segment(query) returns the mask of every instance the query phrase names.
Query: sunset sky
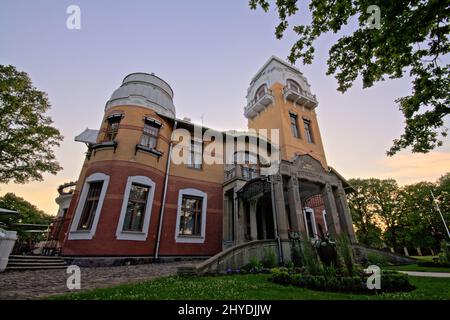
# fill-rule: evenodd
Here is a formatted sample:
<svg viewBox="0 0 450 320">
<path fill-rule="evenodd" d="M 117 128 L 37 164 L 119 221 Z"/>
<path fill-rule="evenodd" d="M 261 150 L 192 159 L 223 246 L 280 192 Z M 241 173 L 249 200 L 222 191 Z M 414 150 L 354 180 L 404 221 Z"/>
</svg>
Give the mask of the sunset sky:
<svg viewBox="0 0 450 320">
<path fill-rule="evenodd" d="M 178 118 L 189 117 L 195 122 L 203 117 L 205 125 L 219 129 L 246 129 L 246 120 L 243 115 L 246 91 L 252 77 L 272 54 L 285 59 L 296 37 L 291 31 L 281 40 L 275 39 L 274 30 L 277 23 L 277 16 L 273 9 L 267 14 L 249 9 L 247 0 L 221 1 L 202 0 L 192 1 L 56 1 L 2 1 L 0 7 L 0 64 L 11 64 L 28 73 L 38 89 L 47 92 L 52 106 L 49 114 L 64 136 L 64 140 L 56 155 L 64 170 L 55 176 L 45 174 L 45 181 L 19 185 L 0 185 L 0 195 L 13 191 L 52 215 L 58 209 L 55 200 L 58 185 L 78 178 L 86 147 L 74 141 L 74 137 L 86 128 L 98 129 L 101 121 L 105 103 L 127 74 L 134 72 L 153 72 L 168 82 L 175 91 L 174 101 Z M 400 185 L 424 180 L 433 181 L 450 169 L 450 145 L 448 139 L 442 147 L 428 154 L 415 154 L 405 151 L 391 158 L 386 157 L 385 152 L 403 131 L 403 118 L 394 100 L 410 93 L 411 84 L 408 78 L 385 81 L 363 91 L 360 79 L 345 95 L 336 91 L 337 83 L 333 76 L 326 76 L 328 51 L 338 35 L 326 35 L 317 42 L 315 59 L 312 65 L 305 66 L 298 62 L 296 66 L 304 73 L 319 101 L 317 113 L 328 162 L 346 178 L 362 177 L 396 178 Z M 81 9 L 81 30 L 66 29 L 66 7 L 76 3 Z M 307 18 L 307 13 L 292 18 L 292 25 Z"/>
</svg>

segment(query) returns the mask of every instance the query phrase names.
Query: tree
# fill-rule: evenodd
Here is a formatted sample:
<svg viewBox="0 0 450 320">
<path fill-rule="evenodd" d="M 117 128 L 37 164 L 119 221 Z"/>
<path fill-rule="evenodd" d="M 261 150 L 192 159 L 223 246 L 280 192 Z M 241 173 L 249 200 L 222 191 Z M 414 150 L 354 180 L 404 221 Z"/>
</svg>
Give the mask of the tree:
<svg viewBox="0 0 450 320">
<path fill-rule="evenodd" d="M 28 240 L 32 240 L 36 241 L 43 240 L 42 234 L 28 233 L 11 225 L 18 223 L 25 224 L 41 224 L 48 225 L 52 222 L 54 217 L 45 213 L 44 211 L 40 210 L 34 205 L 22 198 L 17 196 L 13 193 L 6 193 L 4 196 L 0 197 L 0 208 L 2 208 L 19 212 L 19 215 L 8 219 L 8 221 L 1 221 L 10 226 L 9 228 L 17 230 L 19 234 L 19 238 L 24 241 Z"/>
<path fill-rule="evenodd" d="M 24 183 L 34 180 L 42 181 L 42 174 L 47 172 L 55 174 L 62 169 L 56 160 L 53 150 L 63 138 L 58 130 L 52 126 L 53 120 L 44 114 L 50 107 L 47 95 L 33 87 L 31 80 L 25 72 L 17 71 L 15 67 L 0 65 L 0 183 L 7 183 L 11 181 L 18 183 Z"/>
<path fill-rule="evenodd" d="M 311 64 L 314 56 L 314 41 L 327 32 L 337 33 L 353 19 L 357 19 L 359 27 L 350 34 L 341 36 L 329 51 L 327 76 L 333 74 L 338 82 L 338 90 L 344 92 L 350 88 L 359 75 L 362 79 L 364 89 L 370 87 L 375 83 L 386 78 L 402 78 L 408 71 L 412 81 L 412 94 L 396 100 L 405 118 L 404 132 L 399 138 L 394 140 L 392 147 L 386 152 L 390 156 L 410 146 L 413 152 L 425 153 L 443 144 L 441 138 L 447 136 L 447 130 L 444 125 L 444 117 L 450 113 L 449 103 L 450 69 L 449 64 L 444 64 L 442 58 L 447 57 L 450 49 L 449 30 L 450 8 L 448 0 L 311 0 L 309 5 L 312 21 L 308 24 L 294 25 L 293 30 L 299 38 L 292 47 L 288 58 L 292 64 L 301 59 L 304 64 Z M 294 16 L 298 11 L 298 0 L 276 0 L 276 6 L 280 22 L 274 32 L 278 39 L 282 38 L 289 25 L 288 18 Z M 366 23 L 371 20 L 373 12 L 367 12 L 371 5 L 377 5 L 380 10 L 381 18 L 379 28 L 373 28 Z M 252 9 L 260 7 L 267 12 L 271 6 L 267 0 L 250 0 L 249 4 Z"/>
<path fill-rule="evenodd" d="M 382 247 L 382 231 L 377 221 L 377 217 L 372 205 L 368 179 L 349 179 L 349 183 L 355 191 L 347 195 L 349 207 L 351 212 L 357 238 L 359 243 L 374 247 Z"/>
</svg>

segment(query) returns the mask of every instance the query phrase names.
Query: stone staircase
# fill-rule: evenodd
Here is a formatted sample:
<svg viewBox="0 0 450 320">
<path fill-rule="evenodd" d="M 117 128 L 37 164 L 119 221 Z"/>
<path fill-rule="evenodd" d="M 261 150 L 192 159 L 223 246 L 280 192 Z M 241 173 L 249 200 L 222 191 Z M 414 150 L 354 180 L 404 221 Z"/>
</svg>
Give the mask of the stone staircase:
<svg viewBox="0 0 450 320">
<path fill-rule="evenodd" d="M 23 270 L 28 270 L 51 269 L 63 269 L 67 268 L 67 264 L 62 258 L 54 256 L 42 256 L 20 255 L 10 255 L 8 263 L 6 270 L 16 270 L 14 271 Z"/>
</svg>

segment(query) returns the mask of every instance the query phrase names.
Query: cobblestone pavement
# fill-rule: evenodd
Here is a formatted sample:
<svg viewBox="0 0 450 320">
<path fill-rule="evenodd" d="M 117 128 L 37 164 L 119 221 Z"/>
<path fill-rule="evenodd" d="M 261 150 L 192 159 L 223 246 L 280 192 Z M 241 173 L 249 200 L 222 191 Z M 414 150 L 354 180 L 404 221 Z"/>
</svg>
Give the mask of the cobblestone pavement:
<svg viewBox="0 0 450 320">
<path fill-rule="evenodd" d="M 0 274 L 0 299 L 36 299 L 55 294 L 61 294 L 74 291 L 68 289 L 66 285 L 68 275 L 65 269 L 54 269 L 50 270 L 7 271 Z M 159 263 L 125 266 L 89 268 L 81 268 L 81 290 L 85 290 L 109 286 L 123 283 L 136 282 L 162 276 L 175 274 L 179 265 L 186 264 L 186 262 L 168 262 L 166 263 Z"/>
</svg>

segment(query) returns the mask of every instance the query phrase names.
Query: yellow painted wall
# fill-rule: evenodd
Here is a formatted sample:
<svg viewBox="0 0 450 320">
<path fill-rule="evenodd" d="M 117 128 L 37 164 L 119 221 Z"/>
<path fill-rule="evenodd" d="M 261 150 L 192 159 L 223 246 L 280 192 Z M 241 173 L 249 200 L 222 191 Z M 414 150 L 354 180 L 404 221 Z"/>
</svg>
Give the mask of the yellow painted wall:
<svg viewBox="0 0 450 320">
<path fill-rule="evenodd" d="M 321 162 L 325 169 L 327 169 L 327 164 L 317 119 L 315 111 L 301 106 L 295 106 L 291 101 L 285 101 L 282 93 L 283 85 L 280 83 L 276 83 L 271 87 L 274 97 L 274 103 L 270 105 L 254 118 L 248 120 L 248 127 L 252 129 L 274 129 L 276 128 L 280 130 L 280 147 L 282 160 L 292 161 L 296 154 L 309 154 Z M 300 134 L 300 138 L 295 138 L 291 132 L 289 111 L 291 111 L 297 114 L 298 126 Z M 311 121 L 313 139 L 314 143 L 308 143 L 306 139 L 306 135 L 303 123 L 304 116 Z"/>
</svg>

